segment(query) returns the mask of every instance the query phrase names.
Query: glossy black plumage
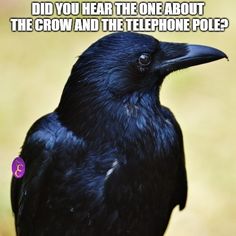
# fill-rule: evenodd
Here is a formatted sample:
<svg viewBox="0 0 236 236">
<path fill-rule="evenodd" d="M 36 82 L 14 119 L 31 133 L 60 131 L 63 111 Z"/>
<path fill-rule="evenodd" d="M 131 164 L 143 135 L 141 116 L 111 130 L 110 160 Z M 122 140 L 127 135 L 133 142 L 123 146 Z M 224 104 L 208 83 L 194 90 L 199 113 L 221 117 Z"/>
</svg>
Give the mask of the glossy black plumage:
<svg viewBox="0 0 236 236">
<path fill-rule="evenodd" d="M 71 74 L 64 89 L 58 108 L 53 112 L 41 118 L 33 124 L 26 137 L 20 156 L 26 161 L 26 175 L 21 179 L 13 178 L 11 196 L 13 209 L 15 216 L 16 231 L 19 236 L 43 235 L 114 236 L 153 236 L 163 235 L 168 224 L 171 212 L 177 204 L 182 210 L 186 204 L 187 187 L 182 134 L 179 126 L 170 110 L 162 106 L 159 101 L 159 90 L 165 76 L 174 70 L 219 59 L 226 56 L 213 49 L 201 58 L 194 50 L 195 56 L 191 53 L 191 47 L 186 44 L 163 43 L 147 35 L 131 33 L 115 33 L 101 39 L 89 47 L 80 57 L 73 67 Z M 191 61 L 186 59 L 188 54 L 191 54 Z"/>
</svg>

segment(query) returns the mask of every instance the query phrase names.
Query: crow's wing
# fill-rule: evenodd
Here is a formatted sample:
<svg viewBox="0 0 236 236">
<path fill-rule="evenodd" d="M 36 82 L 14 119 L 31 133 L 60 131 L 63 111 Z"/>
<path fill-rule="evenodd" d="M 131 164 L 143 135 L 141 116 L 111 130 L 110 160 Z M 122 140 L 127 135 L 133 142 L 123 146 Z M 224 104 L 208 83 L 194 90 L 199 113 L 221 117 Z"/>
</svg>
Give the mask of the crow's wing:
<svg viewBox="0 0 236 236">
<path fill-rule="evenodd" d="M 185 158 L 183 142 L 183 138 L 181 129 L 177 122 L 177 127 L 179 139 L 180 152 L 179 153 L 179 173 L 177 181 L 176 196 L 176 200 L 177 200 L 176 204 L 178 204 L 181 211 L 182 210 L 184 209 L 186 204 L 188 187 L 187 184 L 187 177 L 185 165 Z"/>
<path fill-rule="evenodd" d="M 17 235 L 33 235 L 35 228 L 35 223 L 40 214 L 43 214 L 39 212 L 47 211 L 46 206 L 50 207 L 50 203 L 46 204 L 48 200 L 46 198 L 49 194 L 52 184 L 48 184 L 56 181 L 58 172 L 60 175 L 60 170 L 69 171 L 71 163 L 69 158 L 77 158 L 81 157 L 84 149 L 84 143 L 82 139 L 77 137 L 73 132 L 65 128 L 58 120 L 56 113 L 52 113 L 41 118 L 33 124 L 27 135 L 21 151 L 20 157 L 24 159 L 26 167 L 25 175 L 20 179 L 12 178 L 11 191 L 11 198 L 12 208 L 15 215 L 15 222 Z M 66 161 L 69 161 L 68 166 L 66 166 Z M 61 183 L 57 183 L 59 187 Z M 72 152 L 75 155 L 71 155 Z"/>
<path fill-rule="evenodd" d="M 179 205 L 180 210 L 184 209 L 184 208 L 186 204 L 188 187 L 187 186 L 187 177 L 185 165 L 185 158 L 183 141 L 183 137 L 181 129 L 172 112 L 167 108 L 163 106 L 162 105 L 162 110 L 165 117 L 174 125 L 176 133 L 177 133 L 178 149 L 177 148 L 176 153 L 178 161 L 178 173 L 176 181 L 177 184 L 175 190 L 176 188 L 175 193 L 173 197 L 173 204 L 175 205 Z"/>
</svg>

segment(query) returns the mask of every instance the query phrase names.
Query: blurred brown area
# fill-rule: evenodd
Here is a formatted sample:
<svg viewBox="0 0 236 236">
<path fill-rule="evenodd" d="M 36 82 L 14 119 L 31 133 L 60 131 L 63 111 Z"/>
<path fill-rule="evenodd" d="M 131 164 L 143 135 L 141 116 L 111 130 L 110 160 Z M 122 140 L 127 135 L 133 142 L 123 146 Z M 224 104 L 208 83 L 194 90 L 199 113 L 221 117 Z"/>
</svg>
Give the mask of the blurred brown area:
<svg viewBox="0 0 236 236">
<path fill-rule="evenodd" d="M 209 45 L 220 49 L 228 54 L 230 61 L 223 60 L 177 72 L 169 76 L 162 87 L 161 98 L 162 103 L 171 108 L 180 124 L 184 134 L 185 147 L 189 186 L 189 193 L 186 209 L 180 213 L 176 207 L 166 234 L 168 236 L 193 236 L 197 235 L 208 236 L 236 235 L 236 142 L 236 95 L 235 91 L 236 85 L 236 50 L 235 45 L 236 37 L 236 19 L 235 15 L 236 1 L 230 0 L 223 1 L 217 0 L 210 0 L 206 2 L 205 17 L 227 17 L 230 21 L 230 27 L 223 33 L 194 32 L 184 33 L 153 33 L 152 35 L 163 41 L 175 41 Z M 10 28 L 9 17 L 30 17 L 30 1 L 0 0 L 0 69 L 1 73 L 0 78 L 0 183 L 0 236 L 14 236 L 14 222 L 10 204 L 11 161 L 18 155 L 26 133 L 33 122 L 41 116 L 54 110 L 58 103 L 64 85 L 77 56 L 81 54 L 90 44 L 105 34 L 103 32 L 89 33 L 11 33 Z"/>
</svg>

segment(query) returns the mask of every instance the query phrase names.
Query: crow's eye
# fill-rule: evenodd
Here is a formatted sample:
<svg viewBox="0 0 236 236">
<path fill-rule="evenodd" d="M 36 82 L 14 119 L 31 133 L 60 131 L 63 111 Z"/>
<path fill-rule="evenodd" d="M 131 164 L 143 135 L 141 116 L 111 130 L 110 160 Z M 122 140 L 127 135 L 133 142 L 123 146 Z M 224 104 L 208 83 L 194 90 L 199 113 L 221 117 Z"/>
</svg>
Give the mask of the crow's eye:
<svg viewBox="0 0 236 236">
<path fill-rule="evenodd" d="M 148 53 L 145 53 L 141 54 L 141 55 L 138 60 L 138 63 L 142 66 L 148 66 L 151 62 L 151 57 Z"/>
</svg>

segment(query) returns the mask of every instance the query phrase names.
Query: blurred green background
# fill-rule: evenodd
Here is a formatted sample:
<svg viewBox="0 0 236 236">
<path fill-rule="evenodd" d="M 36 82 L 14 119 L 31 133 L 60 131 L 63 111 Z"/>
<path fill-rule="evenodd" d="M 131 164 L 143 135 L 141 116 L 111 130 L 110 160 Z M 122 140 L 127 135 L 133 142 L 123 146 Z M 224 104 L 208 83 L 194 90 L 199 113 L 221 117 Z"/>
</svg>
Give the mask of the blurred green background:
<svg viewBox="0 0 236 236">
<path fill-rule="evenodd" d="M 236 1 L 230 0 L 206 1 L 205 16 L 212 17 L 228 17 L 230 21 L 230 27 L 223 33 L 191 33 L 153 33 L 154 36 L 163 41 L 171 41 L 188 42 L 213 46 L 222 50 L 228 54 L 230 61 L 222 60 L 174 73 L 167 78 L 162 88 L 161 97 L 162 103 L 171 108 L 180 124 L 184 134 L 185 147 L 189 186 L 188 200 L 186 209 L 181 213 L 175 208 L 166 235 L 196 236 L 236 235 L 236 124 L 236 77 L 236 46 L 236 18 L 235 13 Z M 11 165 L 12 159 L 18 155 L 26 133 L 33 122 L 41 116 L 52 111 L 57 105 L 64 85 L 77 56 L 81 54 L 90 44 L 105 34 L 101 32 L 97 33 L 14 33 L 10 31 L 9 17 L 30 17 L 30 1 L 22 0 L 0 0 L 0 80 L 0 218 L 0 236 L 14 236 L 14 223 L 10 205 L 10 193 Z"/>
</svg>

